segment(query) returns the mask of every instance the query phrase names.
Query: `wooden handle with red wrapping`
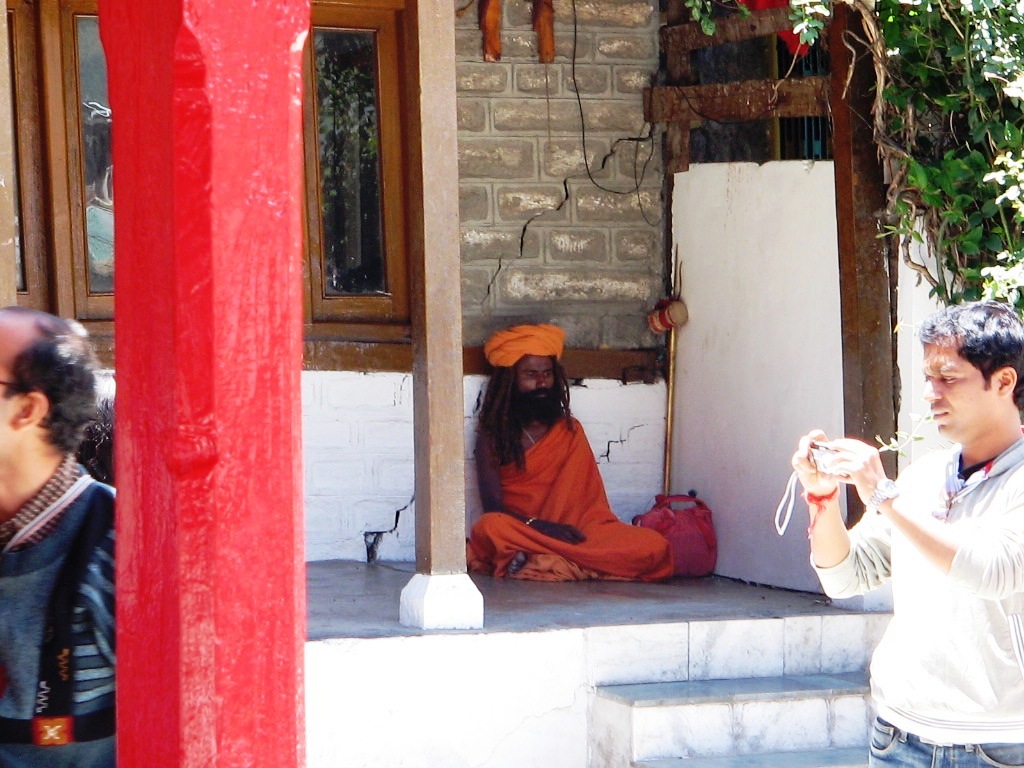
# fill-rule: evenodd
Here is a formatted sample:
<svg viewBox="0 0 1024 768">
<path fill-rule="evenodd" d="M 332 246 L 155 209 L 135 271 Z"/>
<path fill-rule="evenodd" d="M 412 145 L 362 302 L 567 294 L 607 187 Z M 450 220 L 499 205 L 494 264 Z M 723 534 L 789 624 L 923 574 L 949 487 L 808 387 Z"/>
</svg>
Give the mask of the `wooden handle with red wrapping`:
<svg viewBox="0 0 1024 768">
<path fill-rule="evenodd" d="M 551 63 L 554 59 L 555 48 L 554 35 L 554 15 L 553 0 L 533 0 L 533 12 L 532 16 L 533 28 L 537 36 L 538 60 L 542 63 Z"/>
<path fill-rule="evenodd" d="M 483 35 L 483 57 L 485 61 L 490 62 L 500 61 L 501 55 L 501 35 L 502 5 L 501 0 L 479 0 L 479 25 Z"/>
</svg>

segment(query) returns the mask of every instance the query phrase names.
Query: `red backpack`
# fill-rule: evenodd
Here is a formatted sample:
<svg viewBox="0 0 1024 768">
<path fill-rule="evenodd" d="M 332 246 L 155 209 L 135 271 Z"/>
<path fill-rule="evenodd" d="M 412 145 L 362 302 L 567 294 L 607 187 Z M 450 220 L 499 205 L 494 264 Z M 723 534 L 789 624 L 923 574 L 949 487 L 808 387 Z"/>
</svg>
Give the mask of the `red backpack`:
<svg viewBox="0 0 1024 768">
<path fill-rule="evenodd" d="M 633 518 L 632 524 L 652 529 L 662 534 L 668 540 L 673 561 L 674 575 L 694 577 L 709 575 L 714 571 L 717 558 L 717 540 L 712 520 L 712 512 L 702 500 L 693 495 L 659 495 L 655 496 L 655 503 L 650 510 Z M 675 505 L 688 505 L 679 508 Z"/>
</svg>

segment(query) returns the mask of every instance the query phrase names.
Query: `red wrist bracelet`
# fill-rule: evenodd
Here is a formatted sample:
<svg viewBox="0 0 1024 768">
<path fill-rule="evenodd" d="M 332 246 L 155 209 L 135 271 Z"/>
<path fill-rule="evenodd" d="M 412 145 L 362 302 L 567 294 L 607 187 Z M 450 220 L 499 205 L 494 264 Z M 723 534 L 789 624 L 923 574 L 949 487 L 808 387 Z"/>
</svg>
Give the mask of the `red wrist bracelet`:
<svg viewBox="0 0 1024 768">
<path fill-rule="evenodd" d="M 817 507 L 822 507 L 829 502 L 837 498 L 839 490 L 838 484 L 833 491 L 825 495 L 817 495 L 806 492 L 803 493 L 803 498 L 807 504 Z"/>
<path fill-rule="evenodd" d="M 833 491 L 825 495 L 819 495 L 811 494 L 805 491 L 802 496 L 809 506 L 814 507 L 814 513 L 811 519 L 807 532 L 809 540 L 819 517 L 824 510 L 827 503 L 837 498 L 839 491 L 838 484 Z"/>
</svg>

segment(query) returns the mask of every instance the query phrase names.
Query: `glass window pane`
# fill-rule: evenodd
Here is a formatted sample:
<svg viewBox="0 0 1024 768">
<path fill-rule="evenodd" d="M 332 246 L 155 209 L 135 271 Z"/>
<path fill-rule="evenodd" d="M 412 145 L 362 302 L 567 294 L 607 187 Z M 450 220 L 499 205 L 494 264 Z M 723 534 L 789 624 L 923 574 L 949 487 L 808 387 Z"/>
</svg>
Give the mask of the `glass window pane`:
<svg viewBox="0 0 1024 768">
<path fill-rule="evenodd" d="M 11 180 L 10 194 L 12 198 L 14 221 L 14 247 L 16 263 L 16 271 L 17 291 L 22 292 L 26 291 L 27 287 L 22 249 L 22 226 L 21 217 L 18 172 L 19 165 L 17 128 L 18 124 L 16 113 L 15 100 L 12 93 L 11 101 L 11 121 L 13 141 L 13 160 L 14 170 Z M 15 83 L 13 26 L 14 26 L 13 14 L 8 13 L 7 19 L 10 83 Z"/>
<path fill-rule="evenodd" d="M 114 251 L 113 246 L 113 172 L 111 146 L 111 113 L 107 91 L 107 75 L 105 58 L 99 35 L 98 20 L 96 16 L 77 16 L 76 21 L 78 48 L 78 58 L 85 202 L 85 220 L 88 249 L 88 281 L 90 294 L 108 294 L 113 292 Z"/>
<path fill-rule="evenodd" d="M 374 32 L 316 28 L 314 34 L 316 108 L 319 146 L 324 288 L 325 296 L 386 294 L 387 288 L 381 216 L 376 42 Z"/>
</svg>

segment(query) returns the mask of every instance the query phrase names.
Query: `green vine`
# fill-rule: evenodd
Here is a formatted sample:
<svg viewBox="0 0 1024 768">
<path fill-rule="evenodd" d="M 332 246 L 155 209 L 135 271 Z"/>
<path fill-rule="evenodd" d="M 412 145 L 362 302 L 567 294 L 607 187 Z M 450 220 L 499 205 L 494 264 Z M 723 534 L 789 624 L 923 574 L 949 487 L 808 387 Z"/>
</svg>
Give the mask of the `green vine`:
<svg viewBox="0 0 1024 768">
<path fill-rule="evenodd" d="M 1024 42 L 1024 0 L 879 0 L 874 6 L 863 0 L 848 0 L 863 20 L 866 47 L 870 50 L 877 83 L 872 115 L 875 141 L 888 174 L 889 183 L 883 231 L 897 237 L 903 260 L 931 285 L 933 294 L 947 304 L 980 298 L 1003 298 L 1024 309 Z M 833 0 L 789 0 L 793 27 L 807 45 L 818 40 L 831 16 Z M 709 0 L 685 0 L 697 19 Z"/>
<path fill-rule="evenodd" d="M 716 12 L 725 14 L 738 13 L 744 17 L 749 16 L 750 10 L 739 0 L 683 0 L 683 5 L 690 10 L 691 16 L 701 27 L 704 34 L 710 36 L 714 35 L 717 29 L 715 21 Z"/>
</svg>

